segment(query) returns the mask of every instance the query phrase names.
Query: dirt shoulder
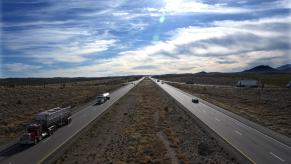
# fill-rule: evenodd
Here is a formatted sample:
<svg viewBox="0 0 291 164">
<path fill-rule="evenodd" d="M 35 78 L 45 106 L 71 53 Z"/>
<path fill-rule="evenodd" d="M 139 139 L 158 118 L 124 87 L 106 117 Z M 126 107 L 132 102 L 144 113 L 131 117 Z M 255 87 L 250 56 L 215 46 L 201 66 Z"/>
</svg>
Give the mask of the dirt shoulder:
<svg viewBox="0 0 291 164">
<path fill-rule="evenodd" d="M 98 118 L 90 130 L 83 134 L 56 162 L 64 164 L 71 163 L 159 163 L 234 163 L 235 161 L 217 145 L 216 141 L 208 136 L 204 131 L 200 129 L 190 116 L 189 116 L 180 108 L 163 92 L 150 80 L 146 79 L 115 104 L 102 116 Z"/>
<path fill-rule="evenodd" d="M 288 89 L 282 88 L 267 88 L 263 89 L 251 88 L 238 88 L 234 87 L 212 86 L 202 86 L 183 84 L 171 84 L 170 85 L 191 93 L 207 101 L 241 116 L 268 128 L 287 136 L 291 138 L 291 93 Z"/>
<path fill-rule="evenodd" d="M 64 84 L 55 84 L 37 85 L 33 86 L 29 85 L 26 86 L 18 85 L 12 87 L 4 86 L 0 86 L 0 145 L 6 144 L 13 140 L 22 133 L 26 124 L 33 122 L 36 114 L 42 111 L 52 108 L 60 106 L 69 106 L 77 107 L 83 104 L 88 102 L 98 94 L 115 90 L 123 85 L 123 83 L 127 81 L 120 78 L 121 79 L 115 79 L 105 80 L 107 79 L 89 81 L 75 82 Z"/>
</svg>

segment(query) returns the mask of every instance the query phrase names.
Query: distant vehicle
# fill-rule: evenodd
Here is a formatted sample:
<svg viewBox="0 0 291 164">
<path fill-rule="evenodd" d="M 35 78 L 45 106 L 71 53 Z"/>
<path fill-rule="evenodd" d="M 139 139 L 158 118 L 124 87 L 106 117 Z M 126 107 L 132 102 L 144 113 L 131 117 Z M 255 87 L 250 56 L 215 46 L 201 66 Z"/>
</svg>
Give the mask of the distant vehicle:
<svg viewBox="0 0 291 164">
<path fill-rule="evenodd" d="M 157 82 L 160 82 L 160 80 L 157 80 Z"/>
<path fill-rule="evenodd" d="M 192 98 L 192 102 L 195 103 L 199 103 L 199 100 L 196 98 Z"/>
<path fill-rule="evenodd" d="M 164 84 L 164 81 L 162 81 L 161 84 Z"/>
<path fill-rule="evenodd" d="M 257 88 L 258 86 L 258 81 L 256 80 L 240 80 L 238 81 L 236 86 L 239 87 L 250 87 Z"/>
<path fill-rule="evenodd" d="M 289 82 L 286 86 L 287 88 L 291 88 L 291 81 L 289 81 Z"/>
<path fill-rule="evenodd" d="M 71 122 L 71 110 L 70 112 L 71 107 L 69 106 L 70 107 L 61 108 L 59 107 L 48 110 L 37 114 L 36 117 L 36 123 L 33 123 L 26 126 L 25 132 L 21 137 L 19 141 L 20 144 L 35 144 L 43 139 L 48 136 L 52 135 L 56 129 Z"/>
<path fill-rule="evenodd" d="M 97 95 L 96 102 L 98 104 L 102 104 L 106 102 L 106 101 L 110 99 L 108 91 L 107 93 L 104 93 L 98 96 Z"/>
</svg>

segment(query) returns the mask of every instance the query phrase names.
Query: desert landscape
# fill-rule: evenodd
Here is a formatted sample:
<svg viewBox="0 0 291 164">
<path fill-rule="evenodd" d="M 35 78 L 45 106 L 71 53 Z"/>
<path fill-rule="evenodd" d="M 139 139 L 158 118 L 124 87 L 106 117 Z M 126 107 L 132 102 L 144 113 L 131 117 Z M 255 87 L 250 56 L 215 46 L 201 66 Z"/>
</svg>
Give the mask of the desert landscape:
<svg viewBox="0 0 291 164">
<path fill-rule="evenodd" d="M 169 84 L 192 94 L 214 104 L 262 125 L 289 137 L 291 136 L 291 94 L 290 89 L 286 88 L 285 84 L 291 79 L 291 74 L 275 74 L 269 73 L 257 74 L 259 73 L 251 74 L 236 74 L 232 73 L 219 75 L 220 74 L 202 73 L 194 75 L 188 74 L 189 75 L 165 76 L 160 76 L 161 79 L 169 81 L 182 82 L 185 84 L 169 83 Z M 241 79 L 259 79 L 264 82 L 265 86 L 262 88 L 244 88 L 235 87 L 236 82 Z"/>
<path fill-rule="evenodd" d="M 194 122 L 192 118 L 187 114 L 178 106 L 174 102 L 171 98 L 149 79 L 145 79 L 131 91 L 111 107 L 107 111 L 107 112 L 96 120 L 88 131 L 82 134 L 74 144 L 70 146 L 67 150 L 55 163 L 61 164 L 78 163 L 170 163 L 238 163 L 218 145 L 214 138 L 212 138 Z"/>
<path fill-rule="evenodd" d="M 73 111 L 79 107 L 91 101 L 95 96 L 104 92 L 109 92 L 117 89 L 122 86 L 127 82 L 136 80 L 140 77 L 131 77 L 100 78 L 90 79 L 83 78 L 81 79 L 67 79 L 63 80 L 49 79 L 9 79 L 1 80 L 0 91 L 0 145 L 6 144 L 16 139 L 23 132 L 25 125 L 34 121 L 36 113 L 56 107 L 61 106 L 72 106 Z"/>
</svg>

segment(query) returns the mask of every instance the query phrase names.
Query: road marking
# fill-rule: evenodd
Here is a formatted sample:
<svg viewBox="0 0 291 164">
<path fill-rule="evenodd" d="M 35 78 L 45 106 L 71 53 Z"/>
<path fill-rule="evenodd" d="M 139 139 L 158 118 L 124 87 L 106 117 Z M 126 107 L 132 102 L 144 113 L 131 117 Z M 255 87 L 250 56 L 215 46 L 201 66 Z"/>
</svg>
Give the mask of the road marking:
<svg viewBox="0 0 291 164">
<path fill-rule="evenodd" d="M 242 135 L 242 133 L 236 130 L 234 130 L 237 134 Z"/>
<path fill-rule="evenodd" d="M 281 161 L 284 162 L 285 160 L 281 158 L 272 152 L 269 153 Z"/>
<path fill-rule="evenodd" d="M 46 141 L 50 140 L 50 137 L 49 137 L 45 140 L 42 141 L 44 142 L 48 142 Z"/>
<path fill-rule="evenodd" d="M 71 127 L 72 125 L 72 123 L 71 123 L 66 127 Z"/>
<path fill-rule="evenodd" d="M 234 145 L 226 138 L 218 133 L 219 136 L 221 136 L 223 139 L 225 141 L 235 149 L 238 151 L 250 161 L 255 164 L 256 162 L 250 157 L 245 153 L 237 147 Z M 189 94 L 192 98 L 192 95 L 190 94 L 177 89 L 178 88 L 175 88 L 169 85 L 166 85 L 170 87 L 171 87 L 176 90 L 181 92 L 181 93 L 185 94 L 189 96 Z M 169 92 L 169 95 L 176 99 L 172 94 L 162 87 L 160 88 L 164 89 L 168 94 Z M 205 111 L 203 110 L 203 112 L 207 112 Z M 187 109 L 189 110 L 188 107 Z"/>
<path fill-rule="evenodd" d="M 203 105 L 205 105 L 212 108 L 214 110 L 224 115 L 232 120 L 233 120 L 233 122 L 237 125 L 246 127 L 251 129 L 261 134 L 274 141 L 283 146 L 288 148 L 289 150 L 291 147 L 291 146 L 287 145 L 284 143 L 283 143 L 276 139 L 271 137 L 272 136 L 267 135 L 251 126 L 248 125 L 241 121 L 234 118 L 233 118 L 227 114 L 225 114 L 225 113 L 214 109 L 213 107 L 206 104 Z M 183 94 L 187 95 L 191 97 L 193 97 L 193 95 L 187 92 L 181 90 L 170 85 L 168 85 L 168 86 L 177 91 Z M 209 104 L 210 104 L 216 107 L 221 108 L 204 100 L 206 102 Z M 173 96 L 170 94 L 173 98 L 175 96 Z M 222 107 L 221 109 L 223 109 Z M 237 122 L 239 123 L 236 123 Z"/>
<path fill-rule="evenodd" d="M 219 122 L 220 122 L 220 120 L 216 118 L 214 119 Z"/>
<path fill-rule="evenodd" d="M 37 162 L 37 164 L 41 164 L 42 163 L 51 155 L 55 152 L 62 146 L 71 139 L 83 129 L 89 125 L 94 120 L 110 107 L 120 99 L 133 88 L 133 87 L 131 88 L 124 94 L 118 98 L 118 97 L 112 101 L 112 104 L 106 107 L 105 106 L 105 110 L 97 116 L 89 121 L 90 122 L 85 123 L 85 124 L 82 128 L 78 129 L 76 130 L 78 131 L 74 131 L 76 132 L 72 134 L 74 135 L 72 135 L 63 142 L 56 147 L 43 157 Z M 118 88 L 117 92 L 119 90 Z"/>
</svg>

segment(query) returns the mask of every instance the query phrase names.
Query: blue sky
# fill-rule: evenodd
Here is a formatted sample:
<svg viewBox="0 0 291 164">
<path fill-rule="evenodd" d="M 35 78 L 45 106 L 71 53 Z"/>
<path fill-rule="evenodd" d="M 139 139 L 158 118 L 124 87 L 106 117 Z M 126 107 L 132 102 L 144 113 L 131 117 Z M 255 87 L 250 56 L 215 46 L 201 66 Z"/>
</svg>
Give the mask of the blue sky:
<svg viewBox="0 0 291 164">
<path fill-rule="evenodd" d="M 0 77 L 70 77 L 83 76 L 92 77 L 141 74 L 192 73 L 203 71 L 215 72 L 219 71 L 228 72 L 240 71 L 261 64 L 267 64 L 275 67 L 285 64 L 291 63 L 290 50 L 290 34 L 291 18 L 289 14 L 291 6 L 290 1 L 286 0 L 203 0 L 88 0 L 1 0 L 1 38 Z"/>
</svg>

